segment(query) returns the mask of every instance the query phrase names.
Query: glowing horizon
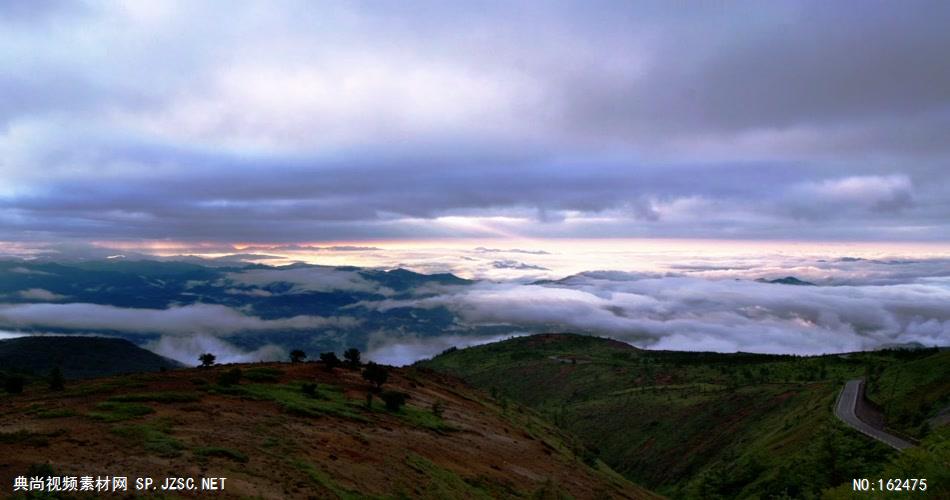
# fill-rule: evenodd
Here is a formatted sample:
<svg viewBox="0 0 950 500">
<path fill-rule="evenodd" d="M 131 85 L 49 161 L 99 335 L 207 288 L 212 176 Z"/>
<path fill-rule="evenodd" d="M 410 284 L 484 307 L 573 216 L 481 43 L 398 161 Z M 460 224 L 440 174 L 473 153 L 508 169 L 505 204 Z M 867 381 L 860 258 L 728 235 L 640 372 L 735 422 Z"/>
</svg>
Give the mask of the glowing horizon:
<svg viewBox="0 0 950 500">
<path fill-rule="evenodd" d="M 232 244 L 159 241 L 147 242 L 98 241 L 91 244 L 92 257 L 170 258 L 191 256 L 210 259 L 238 256 L 241 260 L 270 265 L 285 265 L 300 262 L 319 265 L 383 268 L 403 267 L 420 272 L 451 272 L 467 278 L 511 279 L 558 278 L 587 271 L 606 270 L 655 272 L 669 271 L 692 262 L 744 263 L 770 261 L 777 273 L 782 264 L 804 259 L 841 258 L 880 259 L 929 259 L 950 257 L 950 243 L 926 242 L 852 242 L 645 238 L 581 239 L 556 238 L 540 239 L 522 239 L 495 238 L 485 239 L 309 241 L 296 243 L 240 243 Z M 44 255 L 41 246 L 30 250 L 20 247 L 21 256 Z M 61 257 L 68 258 L 70 249 Z M 58 254 L 46 254 L 50 259 Z"/>
</svg>

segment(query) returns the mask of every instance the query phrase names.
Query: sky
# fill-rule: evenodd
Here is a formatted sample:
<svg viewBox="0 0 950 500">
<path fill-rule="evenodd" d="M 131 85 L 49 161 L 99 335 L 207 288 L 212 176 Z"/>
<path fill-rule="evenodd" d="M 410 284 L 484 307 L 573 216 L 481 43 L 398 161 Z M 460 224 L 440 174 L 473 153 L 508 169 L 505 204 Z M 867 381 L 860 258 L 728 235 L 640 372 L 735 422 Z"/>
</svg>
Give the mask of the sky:
<svg viewBox="0 0 950 500">
<path fill-rule="evenodd" d="M 80 1 L 0 2 L 0 257 L 61 259 L 209 258 L 203 264 L 300 262 L 453 273 L 479 282 L 469 288 L 394 302 L 385 292 L 372 308 L 445 308 L 464 328 L 508 324 L 508 336 L 542 326 L 609 336 L 643 347 L 812 354 L 876 348 L 896 344 L 950 345 L 950 56 L 950 2 L 932 1 L 537 2 L 191 1 Z M 234 360 L 284 356 L 284 346 L 267 345 L 248 353 L 225 341 L 236 333 L 318 328 L 354 318 L 312 315 L 270 321 L 242 309 L 200 304 L 154 309 L 87 303 L 37 286 L 0 297 L 0 338 L 52 326 L 84 333 L 149 329 L 162 337 L 148 347 L 179 360 L 211 348 Z M 245 273 L 241 288 L 263 296 L 284 280 L 297 284 L 287 294 L 366 287 L 352 270 L 289 268 Z M 415 331 L 373 331 L 372 357 L 400 364 L 458 346 L 498 339 L 454 334 L 422 339 Z M 820 285 L 800 287 L 758 282 L 787 276 Z"/>
<path fill-rule="evenodd" d="M 0 243 L 5 249 L 107 247 L 131 250 L 226 253 L 244 247 L 418 245 L 456 244 L 508 248 L 507 240 L 549 250 L 560 242 L 611 239 L 847 242 L 942 245 L 950 242 L 950 4 L 942 1 L 734 2 L 335 2 L 251 1 L 71 2 L 0 2 Z"/>
</svg>

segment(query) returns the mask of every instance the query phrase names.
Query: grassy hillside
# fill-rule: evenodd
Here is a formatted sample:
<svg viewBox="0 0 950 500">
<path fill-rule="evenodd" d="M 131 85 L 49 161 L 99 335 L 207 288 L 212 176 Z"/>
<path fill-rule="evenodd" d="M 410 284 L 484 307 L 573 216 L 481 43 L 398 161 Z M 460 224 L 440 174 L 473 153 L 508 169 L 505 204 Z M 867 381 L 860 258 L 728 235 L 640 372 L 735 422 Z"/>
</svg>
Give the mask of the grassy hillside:
<svg viewBox="0 0 950 500">
<path fill-rule="evenodd" d="M 825 492 L 824 497 L 828 499 L 873 498 L 915 497 L 950 498 L 950 447 L 950 426 L 945 425 L 930 432 L 917 447 L 911 448 L 896 456 L 884 466 L 882 471 L 872 478 L 881 478 L 885 481 L 896 478 L 908 478 L 927 479 L 928 487 L 927 492 L 914 491 L 879 493 L 875 496 L 867 493 L 856 495 L 850 482 Z"/>
<path fill-rule="evenodd" d="M 881 471 L 897 453 L 843 426 L 834 417 L 831 409 L 843 381 L 870 371 L 886 371 L 888 366 L 916 360 L 924 364 L 932 352 L 892 353 L 888 352 L 806 358 L 789 356 L 642 351 L 612 340 L 573 335 L 540 335 L 448 352 L 420 365 L 459 376 L 497 395 L 530 405 L 562 427 L 576 434 L 613 468 L 634 481 L 674 497 L 715 498 L 788 496 L 810 497 L 850 479 Z"/>
<path fill-rule="evenodd" d="M 189 369 L 67 383 L 66 391 L 56 392 L 33 386 L 20 395 L 0 395 L 0 497 L 10 493 L 13 477 L 42 469 L 62 475 L 120 475 L 132 477 L 227 477 L 226 497 L 301 498 L 521 498 L 650 498 L 656 496 L 628 481 L 603 464 L 584 455 L 582 445 L 525 407 L 491 401 L 486 395 L 450 377 L 422 369 L 392 369 L 383 389 L 407 393 L 410 399 L 402 409 L 388 410 L 377 396 L 367 408 L 368 386 L 358 372 L 340 368 L 327 372 L 320 363 L 242 365 L 237 385 L 225 376 L 235 365 L 203 369 Z"/>
<path fill-rule="evenodd" d="M 928 357 L 881 367 L 870 374 L 868 388 L 869 398 L 883 408 L 886 423 L 889 427 L 916 438 L 923 437 L 930 429 L 931 425 L 929 421 L 939 412 L 950 404 L 950 351 L 944 351 Z"/>
<path fill-rule="evenodd" d="M 0 372 L 16 372 L 45 377 L 55 367 L 59 367 L 67 378 L 87 378 L 138 372 L 159 371 L 163 369 L 181 368 L 181 364 L 141 348 L 126 340 L 113 338 L 87 337 L 39 336 L 0 340 Z"/>
</svg>

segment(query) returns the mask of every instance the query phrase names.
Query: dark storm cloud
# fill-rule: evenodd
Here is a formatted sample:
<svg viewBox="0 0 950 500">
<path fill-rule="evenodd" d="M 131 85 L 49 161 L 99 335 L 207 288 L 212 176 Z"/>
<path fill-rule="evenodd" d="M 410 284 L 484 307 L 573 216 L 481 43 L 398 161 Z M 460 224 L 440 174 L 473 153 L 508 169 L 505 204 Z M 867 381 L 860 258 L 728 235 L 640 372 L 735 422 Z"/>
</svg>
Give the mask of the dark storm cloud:
<svg viewBox="0 0 950 500">
<path fill-rule="evenodd" d="M 165 239 L 210 242 L 284 242 L 498 235 L 578 237 L 629 236 L 815 239 L 946 240 L 950 234 L 947 128 L 950 124 L 949 5 L 944 2 L 743 2 L 676 7 L 664 2 L 520 3 L 393 5 L 370 8 L 350 3 L 237 2 L 223 20 L 216 3 L 104 3 L 78 8 L 52 1 L 0 7 L 9 28 L 0 35 L 0 144 L 0 231 L 13 241 Z"/>
</svg>

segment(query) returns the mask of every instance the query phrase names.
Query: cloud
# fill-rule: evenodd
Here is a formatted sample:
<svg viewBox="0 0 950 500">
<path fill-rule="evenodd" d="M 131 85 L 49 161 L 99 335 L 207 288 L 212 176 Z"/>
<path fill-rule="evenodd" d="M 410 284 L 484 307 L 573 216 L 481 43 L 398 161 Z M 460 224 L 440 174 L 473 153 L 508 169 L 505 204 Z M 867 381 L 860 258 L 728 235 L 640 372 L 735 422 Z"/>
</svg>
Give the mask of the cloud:
<svg viewBox="0 0 950 500">
<path fill-rule="evenodd" d="M 459 316 L 462 325 L 507 325 L 520 330 L 587 333 L 606 336 L 651 349 L 735 351 L 810 354 L 867 350 L 899 343 L 950 346 L 950 280 L 936 278 L 913 284 L 877 286 L 792 287 L 739 280 L 707 280 L 683 277 L 635 278 L 617 273 L 600 273 L 542 285 L 483 283 L 449 294 L 410 302 L 417 307 L 447 307 Z M 382 301 L 376 305 L 381 310 L 406 306 L 408 301 Z"/>
<path fill-rule="evenodd" d="M 3 7 L 0 62 L 8 70 L 0 81 L 0 157 L 0 233 L 15 242 L 182 241 L 194 244 L 297 244 L 315 251 L 368 251 L 360 241 L 516 236 L 530 238 L 634 237 L 903 240 L 946 240 L 949 219 L 947 170 L 950 148 L 941 132 L 950 126 L 950 64 L 945 56 L 950 9 L 941 2 L 918 2 L 913 9 L 887 3 L 744 2 L 702 7 L 607 1 L 592 9 L 580 3 L 466 6 L 457 4 L 375 7 L 349 2 L 308 3 L 288 0 L 264 8 L 251 2 L 231 6 L 222 18 L 220 5 L 165 4 L 157 8 L 121 3 L 30 2 L 30 7 Z M 837 216 L 821 217 L 808 212 L 810 199 Z"/>
<path fill-rule="evenodd" d="M 171 335 L 228 335 L 243 332 L 344 327 L 352 327 L 360 323 L 357 319 L 345 317 L 295 316 L 289 318 L 266 320 L 244 314 L 234 309 L 220 305 L 200 304 L 162 309 L 123 308 L 105 305 L 83 303 L 41 304 L 0 304 L 0 326 L 21 329 L 57 328 L 84 331 L 118 331 L 128 333 L 155 333 Z"/>
<path fill-rule="evenodd" d="M 249 253 L 238 253 L 236 254 L 230 254 L 214 258 L 214 260 L 223 261 L 245 261 L 268 260 L 282 259 L 282 257 L 273 255 Z"/>
<path fill-rule="evenodd" d="M 172 359 L 189 366 L 197 365 L 199 356 L 205 353 L 213 353 L 216 357 L 216 363 L 249 363 L 261 361 L 276 361 L 286 358 L 286 352 L 283 348 L 273 345 L 266 345 L 251 351 L 243 350 L 219 338 L 206 335 L 197 335 L 184 337 L 165 335 L 154 341 L 147 343 L 144 347 L 162 356 Z"/>
<path fill-rule="evenodd" d="M 252 297 L 269 297 L 275 294 L 267 290 L 256 288 L 247 289 L 231 288 L 224 289 L 224 293 L 231 295 L 242 295 Z"/>
<path fill-rule="evenodd" d="M 294 292 L 311 291 L 316 292 L 345 291 L 384 294 L 393 294 L 392 290 L 372 282 L 366 279 L 355 270 L 343 270 L 327 267 L 306 266 L 302 267 L 258 269 L 227 274 L 227 279 L 233 283 L 261 287 L 283 283 L 292 284 Z"/>
<path fill-rule="evenodd" d="M 531 270 L 547 271 L 549 269 L 542 266 L 530 264 L 513 260 L 497 260 L 492 262 L 492 266 L 497 269 Z"/>
<path fill-rule="evenodd" d="M 18 292 L 18 296 L 24 299 L 42 301 L 59 301 L 67 298 L 67 296 L 54 293 L 44 289 L 36 288 L 29 289 Z"/>
<path fill-rule="evenodd" d="M 18 274 L 37 275 L 52 275 L 52 273 L 37 270 L 29 269 L 25 267 L 21 266 L 17 266 L 9 269 L 9 272 Z"/>
<path fill-rule="evenodd" d="M 336 245 L 326 246 L 306 245 L 293 244 L 289 245 L 253 246 L 243 247 L 240 249 L 244 251 L 285 252 L 365 252 L 382 250 L 381 248 L 372 246 L 348 245 Z"/>
<path fill-rule="evenodd" d="M 378 247 L 366 246 L 342 245 L 335 245 L 337 246 L 317 247 L 311 247 L 313 248 L 317 248 L 321 251 L 340 252 L 352 252 L 375 251 L 382 250 Z"/>
<path fill-rule="evenodd" d="M 400 366 L 411 364 L 421 359 L 431 358 L 452 347 L 462 348 L 494 342 L 522 335 L 522 333 L 515 333 L 504 335 L 478 336 L 443 335 L 435 337 L 425 337 L 385 334 L 380 333 L 371 336 L 368 343 L 368 349 L 365 355 L 366 359 L 387 365 Z"/>
<path fill-rule="evenodd" d="M 28 334 L 17 332 L 4 331 L 0 331 L 0 340 L 4 340 L 28 336 Z"/>
<path fill-rule="evenodd" d="M 700 254 L 676 252 L 665 245 L 622 251 L 612 247 L 602 250 L 604 261 L 588 248 L 560 247 L 558 254 L 532 257 L 558 268 L 558 259 L 580 251 L 583 263 L 630 262 L 632 270 L 591 270 L 556 279 L 554 272 L 542 273 L 552 279 L 538 279 L 518 270 L 495 270 L 489 258 L 466 263 L 476 269 L 511 272 L 507 281 L 494 277 L 462 286 L 424 285 L 396 293 L 379 293 L 371 271 L 348 268 L 297 266 L 250 269 L 226 279 L 186 284 L 180 300 L 190 299 L 198 283 L 220 291 L 206 297 L 233 305 L 198 304 L 160 309 L 127 308 L 89 303 L 34 303 L 0 304 L 0 329 L 27 332 L 107 333 L 150 342 L 152 347 L 187 362 L 203 349 L 219 348 L 232 360 L 280 359 L 283 349 L 309 345 L 308 349 L 326 349 L 348 345 L 368 345 L 371 355 L 388 362 L 407 363 L 448 348 L 535 332 L 578 332 L 615 338 L 644 348 L 810 354 L 872 349 L 900 343 L 950 346 L 950 259 L 919 254 L 881 253 L 878 246 L 841 245 L 838 252 L 815 255 L 812 248 L 796 249 L 777 244 L 774 252 L 731 247 L 728 253 L 703 241 Z M 361 301 L 337 308 L 321 301 L 287 299 L 301 308 L 284 318 L 250 316 L 275 295 L 307 294 L 315 290 L 362 291 Z M 820 286 L 800 287 L 756 282 L 792 275 Z M 51 263 L 23 263 L 9 266 L 56 268 Z M 414 256 L 425 263 L 439 259 L 420 252 Z M 458 258 L 472 255 L 467 246 L 454 253 Z M 251 275 L 248 283 L 236 282 L 244 274 Z M 321 311 L 322 316 L 309 315 L 310 307 Z"/>
<path fill-rule="evenodd" d="M 788 203 L 797 214 L 802 214 L 812 217 L 841 217 L 844 211 L 857 209 L 871 212 L 894 213 L 911 207 L 913 200 L 913 186 L 910 179 L 903 175 L 890 175 L 888 176 L 855 176 L 800 184 L 790 189 Z"/>
<path fill-rule="evenodd" d="M 542 250 L 527 250 L 514 248 L 508 249 L 503 249 L 480 247 L 478 247 L 473 250 L 477 253 L 516 253 L 536 255 L 549 255 L 550 253 L 546 251 Z"/>
</svg>

